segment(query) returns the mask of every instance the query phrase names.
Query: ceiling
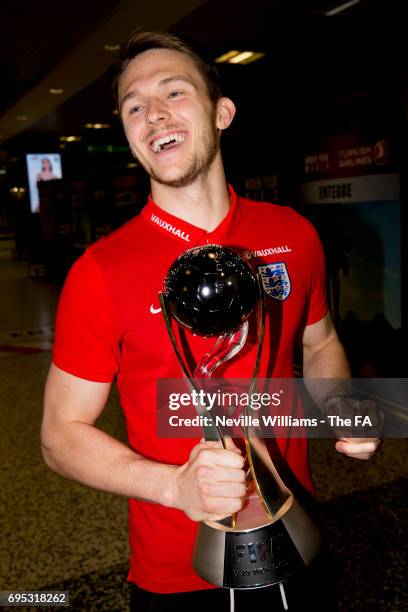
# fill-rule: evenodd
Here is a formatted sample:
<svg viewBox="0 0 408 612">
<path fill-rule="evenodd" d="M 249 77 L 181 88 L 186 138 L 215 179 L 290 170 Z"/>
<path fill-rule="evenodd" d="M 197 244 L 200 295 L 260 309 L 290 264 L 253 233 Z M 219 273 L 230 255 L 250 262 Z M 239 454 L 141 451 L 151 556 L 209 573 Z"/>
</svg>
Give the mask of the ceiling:
<svg viewBox="0 0 408 612">
<path fill-rule="evenodd" d="M 231 48 L 259 50 L 266 53 L 266 58 L 246 66 L 221 66 L 222 74 L 229 94 L 238 97 L 247 117 L 270 123 L 285 114 L 299 112 L 306 107 L 321 108 L 347 98 L 362 96 L 371 91 L 383 91 L 404 79 L 407 71 L 408 45 L 405 29 L 404 3 L 392 0 L 362 0 L 348 11 L 333 17 L 324 16 L 327 8 L 339 4 L 341 0 L 171 0 L 157 0 L 143 3 L 132 0 L 71 0 L 67 3 L 44 0 L 39 4 L 27 0 L 2 7 L 3 30 L 0 45 L 2 88 L 0 96 L 0 147 L 7 150 L 67 134 L 79 134 L 86 122 L 119 123 L 112 114 L 113 108 L 106 72 L 115 55 L 104 46 L 120 44 L 138 25 L 144 29 L 169 30 L 192 37 L 210 50 L 214 57 Z M 51 95 L 49 88 L 63 88 L 63 95 Z"/>
</svg>

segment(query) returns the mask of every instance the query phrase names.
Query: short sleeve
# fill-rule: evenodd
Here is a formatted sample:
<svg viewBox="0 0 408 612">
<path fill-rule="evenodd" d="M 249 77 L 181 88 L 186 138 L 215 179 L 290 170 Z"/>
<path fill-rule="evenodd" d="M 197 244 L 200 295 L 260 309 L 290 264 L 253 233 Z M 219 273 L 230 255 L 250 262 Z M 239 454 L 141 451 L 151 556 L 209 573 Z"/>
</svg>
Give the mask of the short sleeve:
<svg viewBox="0 0 408 612">
<path fill-rule="evenodd" d="M 84 255 L 77 260 L 69 272 L 60 297 L 55 324 L 55 340 L 53 352 L 53 363 L 61 369 L 80 378 L 97 382 L 111 382 L 119 369 L 120 349 L 119 335 L 115 323 L 113 310 L 101 271 L 91 252 L 87 251 Z"/>
<path fill-rule="evenodd" d="M 306 256 L 308 263 L 306 268 L 309 273 L 309 291 L 308 308 L 306 320 L 306 326 L 320 321 L 328 312 L 326 285 L 326 267 L 324 251 L 322 244 L 315 228 L 309 221 L 305 220 L 304 235 L 306 239 L 305 243 L 307 248 Z"/>
</svg>

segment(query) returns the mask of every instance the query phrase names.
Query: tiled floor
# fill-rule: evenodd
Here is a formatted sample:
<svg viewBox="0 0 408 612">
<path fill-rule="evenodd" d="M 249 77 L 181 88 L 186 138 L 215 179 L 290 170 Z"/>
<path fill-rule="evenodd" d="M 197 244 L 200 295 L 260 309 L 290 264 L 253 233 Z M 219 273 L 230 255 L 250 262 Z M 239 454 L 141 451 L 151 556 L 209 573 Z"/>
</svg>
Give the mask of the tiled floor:
<svg viewBox="0 0 408 612">
<path fill-rule="evenodd" d="M 127 610 L 128 589 L 125 582 L 128 554 L 126 500 L 89 489 L 55 475 L 43 464 L 39 442 L 43 384 L 49 364 L 54 314 L 59 290 L 42 279 L 28 279 L 26 265 L 11 261 L 9 243 L 0 243 L 0 362 L 1 374 L 0 397 L 0 590 L 20 589 L 65 588 L 71 590 L 72 610 L 104 610 L 108 612 Z M 343 612 L 401 612 L 408 609 L 407 588 L 404 581 L 407 565 L 404 555 L 407 546 L 406 495 L 408 447 L 406 440 L 388 440 L 379 455 L 369 463 L 350 460 L 336 453 L 331 440 L 313 440 L 311 446 L 311 458 L 329 544 L 338 562 Z M 111 434 L 124 439 L 126 428 L 114 393 L 98 424 Z"/>
<path fill-rule="evenodd" d="M 1 295 L 0 334 L 0 362 L 1 374 L 0 397 L 0 489 L 1 511 L 0 566 L 0 590 L 13 589 L 37 589 L 47 584 L 81 576 L 85 573 L 104 570 L 118 563 L 125 563 L 128 557 L 126 500 L 91 490 L 57 476 L 46 467 L 41 457 L 39 434 L 42 411 L 42 395 L 45 378 L 50 363 L 55 309 L 59 290 L 42 279 L 28 279 L 26 264 L 11 262 L 8 250 L 0 242 L 0 279 Z M 101 419 L 101 427 L 119 437 L 125 436 L 123 418 L 114 394 Z"/>
<path fill-rule="evenodd" d="M 2 342 L 7 338 L 7 334 L 16 334 L 20 332 L 24 334 L 32 333 L 37 335 L 52 328 L 56 303 L 58 298 L 58 288 L 47 283 L 44 278 L 40 276 L 36 278 L 29 276 L 30 270 L 26 263 L 12 262 L 13 246 L 10 241 L 0 241 L 0 276 L 1 298 L 0 321 L 0 337 Z"/>
</svg>

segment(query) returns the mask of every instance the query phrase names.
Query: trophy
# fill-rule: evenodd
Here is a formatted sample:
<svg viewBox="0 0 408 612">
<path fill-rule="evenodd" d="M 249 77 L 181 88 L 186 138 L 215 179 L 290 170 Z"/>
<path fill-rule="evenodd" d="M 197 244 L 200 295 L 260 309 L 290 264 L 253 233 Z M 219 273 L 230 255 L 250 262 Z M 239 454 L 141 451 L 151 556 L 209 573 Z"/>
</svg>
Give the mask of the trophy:
<svg viewBox="0 0 408 612">
<path fill-rule="evenodd" d="M 244 425 L 242 438 L 245 450 L 245 467 L 247 490 L 242 509 L 233 515 L 217 521 L 205 521 L 200 524 L 193 557 L 193 567 L 197 574 L 212 584 L 231 589 L 247 589 L 279 584 L 285 608 L 284 581 L 309 564 L 318 552 L 320 545 L 319 531 L 307 513 L 282 480 L 271 458 L 263 438 Z M 220 365 L 237 356 L 247 340 L 250 317 L 255 317 L 257 333 L 255 362 L 249 385 L 249 395 L 254 392 L 258 374 L 264 338 L 265 319 L 264 294 L 260 279 L 234 249 L 216 245 L 207 245 L 190 249 L 180 256 L 171 266 L 164 281 L 164 292 L 159 294 L 162 312 L 170 340 L 182 370 L 191 388 L 196 390 L 209 380 Z M 172 328 L 172 321 L 196 335 L 218 337 L 213 348 L 201 358 L 194 372 L 190 372 Z M 196 405 L 197 414 L 207 416 L 203 430 L 205 441 L 217 441 L 221 447 L 226 447 L 224 434 L 209 415 L 206 405 Z M 249 416 L 249 406 L 245 406 L 245 414 Z"/>
</svg>

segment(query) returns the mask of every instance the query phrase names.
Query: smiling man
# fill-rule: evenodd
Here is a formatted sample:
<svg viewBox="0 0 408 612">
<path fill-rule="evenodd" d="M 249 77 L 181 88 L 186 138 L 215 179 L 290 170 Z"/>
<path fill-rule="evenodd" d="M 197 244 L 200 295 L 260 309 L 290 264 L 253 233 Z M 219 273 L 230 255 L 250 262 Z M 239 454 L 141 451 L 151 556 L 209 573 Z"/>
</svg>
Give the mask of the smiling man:
<svg viewBox="0 0 408 612">
<path fill-rule="evenodd" d="M 216 157 L 219 143 L 213 128 L 215 121 L 213 104 L 205 94 L 205 86 L 198 74 L 194 75 L 194 65 L 185 67 L 184 57 L 179 58 L 175 63 L 173 52 L 160 50 L 150 52 L 144 64 L 144 69 L 149 76 L 143 79 L 143 73 L 139 74 L 139 65 L 136 59 L 131 69 L 127 69 L 122 79 L 119 92 L 121 113 L 130 148 L 135 156 L 145 168 L 155 183 L 175 187 L 186 187 L 209 172 Z M 230 100 L 225 99 L 222 108 L 229 114 L 225 117 L 228 122 L 233 118 L 234 108 Z M 165 78 L 172 68 L 176 71 L 184 69 L 185 74 L 177 74 Z"/>
<path fill-rule="evenodd" d="M 76 263 L 68 276 L 59 304 L 53 360 L 46 386 L 42 439 L 44 459 L 53 470 L 90 486 L 129 497 L 131 558 L 129 578 L 133 585 L 132 609 L 165 611 L 228 609 L 228 592 L 214 588 L 192 572 L 191 559 L 198 521 L 218 518 L 241 510 L 246 490 L 243 457 L 232 443 L 224 450 L 190 439 L 158 439 L 157 434 L 156 382 L 161 378 L 180 378 L 179 366 L 169 342 L 157 298 L 170 264 L 187 249 L 197 245 L 220 244 L 240 250 L 253 267 L 264 271 L 267 311 L 265 348 L 260 369 L 260 377 L 293 377 L 293 350 L 299 337 L 303 345 L 305 377 L 348 378 L 349 372 L 345 356 L 327 312 L 323 252 L 314 228 L 302 217 L 287 207 L 250 201 L 238 196 L 226 181 L 220 148 L 221 133 L 230 126 L 236 109 L 232 101 L 221 94 L 215 68 L 177 37 L 167 34 L 137 33 L 124 45 L 114 85 L 122 122 L 132 152 L 151 178 L 151 194 L 141 214 L 108 237 L 92 245 Z M 115 377 L 127 423 L 129 447 L 110 437 L 95 426 Z M 313 493 L 305 440 L 289 438 L 277 441 L 282 459 L 299 485 Z M 310 603 L 316 609 L 332 610 L 320 585 L 318 594 L 309 573 L 288 586 L 290 610 L 302 609 Z M 279 592 L 275 587 L 237 594 L 237 611 L 248 606 L 280 606 Z M 336 442 L 337 451 L 366 460 L 380 444 L 378 439 L 352 441 L 343 439 Z M 224 376 L 242 378 L 251 374 L 256 346 L 248 345 L 246 352 L 229 362 Z M 191 352 L 196 361 L 209 349 L 214 340 L 192 336 L 189 340 Z"/>
</svg>

